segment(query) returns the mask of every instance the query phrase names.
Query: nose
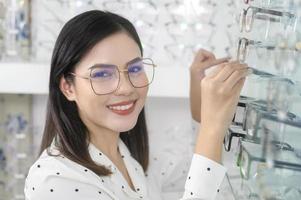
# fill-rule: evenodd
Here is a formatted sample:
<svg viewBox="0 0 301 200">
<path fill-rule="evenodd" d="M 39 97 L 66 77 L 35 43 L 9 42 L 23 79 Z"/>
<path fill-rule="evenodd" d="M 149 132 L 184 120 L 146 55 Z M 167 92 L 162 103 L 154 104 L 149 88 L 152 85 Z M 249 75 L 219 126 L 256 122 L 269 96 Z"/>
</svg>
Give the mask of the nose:
<svg viewBox="0 0 301 200">
<path fill-rule="evenodd" d="M 116 95 L 122 95 L 126 96 L 131 94 L 134 90 L 134 88 L 131 83 L 127 74 L 127 72 L 120 72 L 120 79 L 118 87 L 116 91 L 115 92 Z"/>
</svg>

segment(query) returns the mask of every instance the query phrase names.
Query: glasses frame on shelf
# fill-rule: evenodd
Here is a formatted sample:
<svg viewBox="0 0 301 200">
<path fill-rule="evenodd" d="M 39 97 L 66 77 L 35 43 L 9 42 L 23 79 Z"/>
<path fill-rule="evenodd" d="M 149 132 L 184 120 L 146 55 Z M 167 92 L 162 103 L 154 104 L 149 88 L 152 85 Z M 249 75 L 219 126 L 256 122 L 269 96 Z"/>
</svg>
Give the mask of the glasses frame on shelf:
<svg viewBox="0 0 301 200">
<path fill-rule="evenodd" d="M 251 167 L 254 161 L 255 162 L 261 163 L 267 168 L 268 168 L 267 159 L 265 153 L 261 156 L 255 156 L 247 149 L 246 145 L 249 143 L 242 140 L 244 139 L 240 139 L 239 142 L 239 153 L 237 159 L 237 165 L 240 169 L 241 177 L 242 179 L 249 180 L 249 179 L 254 176 L 250 174 L 251 170 Z M 301 164 L 291 163 L 284 161 L 278 160 L 274 159 L 276 160 L 273 160 L 273 168 L 286 169 L 296 171 L 301 171 Z M 262 145 L 258 144 L 256 144 L 256 145 L 260 151 L 260 147 L 261 148 L 263 149 Z M 277 150 L 276 147 L 275 150 Z"/>
<path fill-rule="evenodd" d="M 281 22 L 281 20 L 277 19 L 276 16 L 279 17 L 287 17 L 289 21 L 292 20 L 296 20 L 295 14 L 285 11 L 281 11 L 263 8 L 253 6 L 249 6 L 247 9 L 243 9 L 243 10 L 240 16 L 240 24 L 239 22 L 240 28 L 240 32 L 247 32 L 247 33 L 252 31 L 255 19 L 268 21 L 273 22 Z M 251 11 L 253 12 L 251 16 L 251 19 L 247 19 L 248 12 L 252 12 Z M 249 23 L 247 23 L 247 20 L 249 20 Z M 273 15 L 271 16 L 266 16 L 268 15 Z M 257 15 L 257 14 L 261 14 L 262 15 Z"/>
<path fill-rule="evenodd" d="M 301 128 L 301 121 L 300 117 L 295 115 L 294 113 L 288 112 L 281 119 L 277 114 L 278 111 L 273 108 L 269 108 L 261 105 L 255 104 L 254 102 L 252 103 L 247 104 L 246 112 L 243 125 L 243 130 L 247 132 L 246 136 L 250 139 L 259 138 L 261 137 L 256 133 L 262 128 L 260 124 L 262 120 L 266 120 L 283 124 L 299 128 Z M 255 119 L 253 119 L 253 123 L 254 127 L 248 127 L 248 121 L 250 117 L 254 117 L 255 115 Z M 250 116 L 251 112 L 253 112 L 252 116 Z"/>
</svg>

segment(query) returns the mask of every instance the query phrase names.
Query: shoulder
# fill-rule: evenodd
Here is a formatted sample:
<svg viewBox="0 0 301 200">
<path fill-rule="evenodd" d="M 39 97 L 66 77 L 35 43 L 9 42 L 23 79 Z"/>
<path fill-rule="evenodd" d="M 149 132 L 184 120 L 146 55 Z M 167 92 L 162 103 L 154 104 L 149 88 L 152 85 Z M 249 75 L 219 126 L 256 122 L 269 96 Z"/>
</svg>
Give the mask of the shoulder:
<svg viewBox="0 0 301 200">
<path fill-rule="evenodd" d="M 57 152 L 59 151 L 53 151 L 44 150 L 44 151 L 40 156 L 34 163 L 30 168 L 28 173 L 27 180 L 36 181 L 41 181 L 45 179 L 45 178 L 60 177 L 64 177 L 69 176 L 69 174 L 75 171 L 76 171 L 81 167 L 78 164 L 73 162 L 67 158 L 66 158 L 62 155 Z"/>
<path fill-rule="evenodd" d="M 45 200 L 57 198 L 59 199 L 68 198 L 74 198 L 74 200 L 78 199 L 82 199 L 92 195 L 94 199 L 100 195 L 104 195 L 103 187 L 99 184 L 102 181 L 99 181 L 100 177 L 97 177 L 94 173 L 80 165 L 58 154 L 52 155 L 48 154 L 46 149 L 37 160 L 31 167 L 29 171 L 26 179 L 24 191 L 25 193 L 26 199 L 31 200 L 41 199 Z"/>
</svg>

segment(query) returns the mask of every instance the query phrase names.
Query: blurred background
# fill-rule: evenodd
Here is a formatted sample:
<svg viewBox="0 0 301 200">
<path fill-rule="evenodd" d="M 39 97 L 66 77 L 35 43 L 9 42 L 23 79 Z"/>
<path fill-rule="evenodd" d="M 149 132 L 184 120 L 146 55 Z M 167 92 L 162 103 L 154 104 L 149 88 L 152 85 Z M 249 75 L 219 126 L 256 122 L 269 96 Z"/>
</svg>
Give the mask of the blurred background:
<svg viewBox="0 0 301 200">
<path fill-rule="evenodd" d="M 192 120 L 189 107 L 189 68 L 194 55 L 201 47 L 213 52 L 218 57 L 230 56 L 248 64 L 253 70 L 253 74 L 249 76 L 243 89 L 242 96 L 233 123 L 225 138 L 224 165 L 229 169 L 217 199 L 301 199 L 301 119 L 301 83 L 301 31 L 301 0 L 153 0 L 0 0 L 0 200 L 25 199 L 23 189 L 28 169 L 37 157 L 45 120 L 50 62 L 53 47 L 60 30 L 66 21 L 78 14 L 91 9 L 98 9 L 111 11 L 126 17 L 134 24 L 142 40 L 145 57 L 151 57 L 157 65 L 154 81 L 150 87 L 146 107 L 152 159 L 169 154 L 186 157 L 192 155 L 195 137 L 198 130 L 198 124 Z M 170 185 L 163 189 L 165 199 L 177 199 L 182 193 L 190 160 L 188 158 L 185 162 L 186 170 L 181 169 L 179 185 Z"/>
</svg>

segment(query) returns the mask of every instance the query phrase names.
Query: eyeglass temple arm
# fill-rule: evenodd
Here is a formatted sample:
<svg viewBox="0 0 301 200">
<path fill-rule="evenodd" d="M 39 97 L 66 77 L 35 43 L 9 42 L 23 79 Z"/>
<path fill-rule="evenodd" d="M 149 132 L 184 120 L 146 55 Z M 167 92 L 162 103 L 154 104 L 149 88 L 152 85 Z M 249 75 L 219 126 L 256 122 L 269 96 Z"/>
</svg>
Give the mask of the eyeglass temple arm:
<svg viewBox="0 0 301 200">
<path fill-rule="evenodd" d="M 70 72 L 72 73 L 69 73 L 69 74 L 74 76 L 77 77 L 84 79 L 90 80 L 92 78 L 88 77 L 87 77 L 74 73 Z"/>
</svg>

